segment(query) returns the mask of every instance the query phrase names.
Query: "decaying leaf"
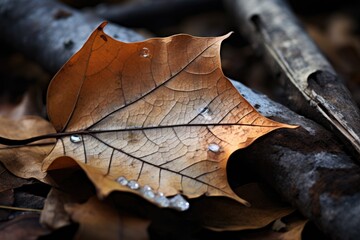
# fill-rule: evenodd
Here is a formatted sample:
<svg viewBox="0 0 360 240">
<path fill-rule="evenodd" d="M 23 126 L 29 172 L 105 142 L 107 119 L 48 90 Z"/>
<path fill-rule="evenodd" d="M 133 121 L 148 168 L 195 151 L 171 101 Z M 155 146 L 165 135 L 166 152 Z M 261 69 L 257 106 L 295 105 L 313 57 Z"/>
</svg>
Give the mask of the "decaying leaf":
<svg viewBox="0 0 360 240">
<path fill-rule="evenodd" d="M 27 213 L 18 216 L 11 220 L 6 222 L 0 223 L 0 239 L 36 239 L 40 236 L 48 234 L 49 230 L 43 227 L 39 223 L 39 214 L 33 213 Z"/>
<path fill-rule="evenodd" d="M 46 173 L 41 170 L 43 160 L 50 152 L 54 146 L 54 141 L 50 139 L 39 141 L 32 145 L 10 146 L 0 145 L 0 160 L 9 171 L 15 175 L 22 178 L 36 178 L 44 182 L 49 182 L 46 178 Z M 37 116 L 25 116 L 18 120 L 14 120 L 6 118 L 0 118 L 0 136 L 12 139 L 27 139 L 36 136 L 54 133 L 55 131 L 51 123 Z"/>
<path fill-rule="evenodd" d="M 0 192 L 7 190 L 12 189 L 19 187 L 23 185 L 30 184 L 34 182 L 33 180 L 21 178 L 15 176 L 5 168 L 4 167 L 1 163 L 0 165 Z"/>
<path fill-rule="evenodd" d="M 275 129 L 295 127 L 289 125 L 278 123 L 261 116 L 236 90 L 222 72 L 219 54 L 221 42 L 229 36 L 201 38 L 187 35 L 177 35 L 165 38 L 157 38 L 135 43 L 125 43 L 114 40 L 102 31 L 106 23 L 102 23 L 92 34 L 81 50 L 74 55 L 57 74 L 50 84 L 48 91 L 48 115 L 56 129 L 63 136 L 58 138 L 56 145 L 44 162 L 44 169 L 62 168 L 69 164 L 68 158 L 74 159 L 87 173 L 99 191 L 100 196 L 107 195 L 110 191 L 127 189 L 115 181 L 120 176 L 137 181 L 141 186 L 148 185 L 153 189 L 167 196 L 181 193 L 192 199 L 204 194 L 210 196 L 225 196 L 246 204 L 246 201 L 237 196 L 231 189 L 227 181 L 226 170 L 227 159 L 233 151 L 248 146 L 257 138 Z M 48 168 L 56 159 L 55 164 Z"/>
<path fill-rule="evenodd" d="M 239 236 L 241 239 L 254 240 L 299 240 L 303 239 L 302 237 L 302 233 L 305 227 L 308 222 L 308 220 L 302 217 L 295 214 L 290 214 L 289 220 L 285 221 L 284 226 L 280 231 L 276 231 L 269 226 L 262 229 L 259 229 L 255 231 L 249 231 L 239 232 Z M 324 239 L 322 235 L 317 236 L 312 239 Z"/>
<path fill-rule="evenodd" d="M 246 199 L 251 203 L 251 207 L 246 207 L 228 199 L 221 198 L 211 199 L 200 199 L 192 202 L 193 209 L 190 212 L 190 216 L 192 220 L 200 222 L 202 226 L 215 231 L 238 231 L 248 229 L 256 229 L 264 227 L 275 220 L 290 214 L 295 210 L 288 205 L 281 202 L 263 191 L 257 183 L 250 183 L 236 188 L 235 192 L 241 196 L 246 196 Z"/>
<path fill-rule="evenodd" d="M 72 200 L 70 196 L 54 188 L 52 188 L 49 193 L 45 201 L 44 208 L 41 214 L 40 221 L 41 224 L 49 228 L 50 229 L 57 229 L 65 226 L 70 224 L 70 219 L 69 214 L 65 211 L 64 206 L 67 203 L 72 203 Z"/>
<path fill-rule="evenodd" d="M 0 191 L 0 221 L 2 221 L 7 220 L 10 214 L 10 210 L 6 209 L 2 209 L 1 206 L 9 206 L 13 205 L 14 201 L 14 192 L 12 189 L 8 189 L 10 190 Z"/>
<path fill-rule="evenodd" d="M 51 229 L 57 229 L 61 228 L 70 224 L 70 219 L 69 215 L 65 210 L 65 205 L 67 204 L 82 203 L 86 201 L 95 194 L 92 183 L 88 179 L 82 170 L 64 169 L 56 173 L 54 172 L 48 173 L 60 188 L 52 188 L 48 194 L 42 211 L 40 220 L 43 225 Z M 71 171 L 64 171 L 69 170 Z"/>
<path fill-rule="evenodd" d="M 100 201 L 96 197 L 92 197 L 85 204 L 68 204 L 65 208 L 70 215 L 72 220 L 79 223 L 80 226 L 75 239 L 126 239 L 128 240 L 133 239 L 148 239 L 147 228 L 149 224 L 149 221 L 127 216 L 122 216 L 112 207 Z"/>
</svg>

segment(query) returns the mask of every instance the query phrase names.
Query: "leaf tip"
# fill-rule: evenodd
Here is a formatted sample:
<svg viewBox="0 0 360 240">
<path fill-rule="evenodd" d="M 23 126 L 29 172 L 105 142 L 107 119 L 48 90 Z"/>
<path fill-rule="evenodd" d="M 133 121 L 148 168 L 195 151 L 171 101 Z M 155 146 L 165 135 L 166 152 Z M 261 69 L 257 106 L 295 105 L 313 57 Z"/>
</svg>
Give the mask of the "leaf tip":
<svg viewBox="0 0 360 240">
<path fill-rule="evenodd" d="M 243 204 L 247 207 L 251 207 L 252 206 L 251 203 L 250 203 L 247 201 L 246 200 Z"/>
<path fill-rule="evenodd" d="M 230 37 L 230 35 L 231 35 L 235 32 L 231 31 L 230 32 L 222 36 L 222 39 L 226 39 Z"/>
<path fill-rule="evenodd" d="M 105 21 L 101 23 L 97 28 L 98 31 L 103 31 L 104 28 L 108 23 L 109 22 Z"/>
<path fill-rule="evenodd" d="M 299 125 L 294 125 L 286 124 L 285 128 L 294 129 L 298 128 L 301 126 Z"/>
<path fill-rule="evenodd" d="M 230 31 L 230 32 L 225 35 L 228 36 L 229 36 L 233 34 L 234 32 L 235 31 Z"/>
</svg>

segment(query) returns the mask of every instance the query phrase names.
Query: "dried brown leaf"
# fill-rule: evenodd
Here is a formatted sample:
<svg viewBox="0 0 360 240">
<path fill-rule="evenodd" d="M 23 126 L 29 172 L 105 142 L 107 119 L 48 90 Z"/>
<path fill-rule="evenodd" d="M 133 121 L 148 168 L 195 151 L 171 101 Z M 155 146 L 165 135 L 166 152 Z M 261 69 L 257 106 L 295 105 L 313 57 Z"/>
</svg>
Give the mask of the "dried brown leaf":
<svg viewBox="0 0 360 240">
<path fill-rule="evenodd" d="M 36 239 L 40 236 L 47 234 L 49 231 L 43 227 L 39 223 L 39 214 L 31 213 L 20 215 L 11 220 L 6 222 L 0 223 L 0 239 L 20 239 L 25 240 Z"/>
<path fill-rule="evenodd" d="M 191 218 L 200 222 L 203 226 L 216 231 L 236 231 L 252 229 L 256 229 L 264 227 L 277 219 L 281 218 L 288 215 L 294 211 L 293 208 L 270 195 L 266 193 L 255 183 L 250 183 L 237 188 L 235 192 L 241 196 L 246 196 L 246 199 L 251 203 L 251 207 L 246 207 L 228 199 L 220 198 L 213 199 L 209 198 L 192 202 Z"/>
<path fill-rule="evenodd" d="M 15 176 L 5 168 L 4 167 L 1 163 L 0 165 L 0 192 L 11 189 L 19 187 L 23 185 L 30 184 L 34 182 L 33 180 L 26 179 L 17 177 Z"/>
<path fill-rule="evenodd" d="M 157 191 L 163 192 L 166 196 L 174 195 L 180 192 L 190 198 L 194 198 L 204 194 L 211 196 L 225 196 L 246 204 L 245 200 L 236 195 L 229 186 L 226 173 L 226 166 L 229 155 L 237 149 L 246 147 L 259 137 L 278 128 L 292 128 L 292 126 L 275 122 L 260 115 L 239 93 L 222 73 L 219 53 L 221 42 L 229 36 L 201 38 L 182 34 L 164 38 L 157 38 L 135 43 L 125 43 L 114 40 L 103 32 L 104 22 L 92 34 L 81 50 L 74 55 L 57 74 L 50 84 L 48 92 L 48 114 L 60 136 L 53 150 L 45 160 L 44 166 L 46 170 L 55 161 L 51 169 L 62 168 L 70 164 L 69 158 L 74 159 L 85 171 L 98 189 L 101 196 L 107 195 L 110 191 L 127 189 L 114 181 L 120 176 L 136 180 L 142 185 L 149 185 Z"/>
<path fill-rule="evenodd" d="M 296 218 L 292 218 L 291 221 L 287 222 L 285 225 L 284 229 L 280 231 L 275 231 L 268 227 L 261 229 L 242 233 L 238 234 L 244 239 L 251 240 L 301 240 L 302 238 L 302 233 L 304 229 L 309 220 L 298 217 Z M 310 239 L 319 239 L 315 237 Z"/>
<path fill-rule="evenodd" d="M 32 145 L 14 146 L 10 146 L 0 145 L 0 160 L 9 171 L 15 175 L 22 178 L 36 178 L 41 181 L 48 182 L 46 178 L 46 173 L 41 170 L 43 160 L 49 153 L 52 150 L 54 141 L 50 139 L 37 142 Z M 37 116 L 27 116 L 17 120 L 13 120 L 5 118 L 0 118 L 0 136 L 12 139 L 25 139 L 41 135 L 52 133 L 55 131 L 51 123 Z"/>
<path fill-rule="evenodd" d="M 134 239 L 143 240 L 148 239 L 147 228 L 149 224 L 147 220 L 121 215 L 115 209 L 103 202 L 99 201 L 96 197 L 92 197 L 85 204 L 69 204 L 65 206 L 66 211 L 70 214 L 72 220 L 79 223 L 80 225 L 79 229 L 74 239 L 84 239 L 88 240 L 95 239 L 119 239 L 130 240 Z"/>
<path fill-rule="evenodd" d="M 72 203 L 73 202 L 71 196 L 61 191 L 54 188 L 52 188 L 49 193 L 45 201 L 44 208 L 41 214 L 40 221 L 41 224 L 51 229 L 57 229 L 65 226 L 70 224 L 70 218 L 69 214 L 65 211 L 64 205 L 68 203 Z"/>
</svg>

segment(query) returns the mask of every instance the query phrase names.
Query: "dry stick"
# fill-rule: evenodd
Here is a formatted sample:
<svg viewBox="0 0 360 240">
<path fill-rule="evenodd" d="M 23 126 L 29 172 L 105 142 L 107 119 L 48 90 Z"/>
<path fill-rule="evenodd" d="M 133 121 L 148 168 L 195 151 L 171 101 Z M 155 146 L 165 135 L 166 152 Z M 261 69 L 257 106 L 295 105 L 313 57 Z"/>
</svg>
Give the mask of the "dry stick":
<svg viewBox="0 0 360 240">
<path fill-rule="evenodd" d="M 298 129 L 284 130 L 278 130 L 256 141 L 253 145 L 239 153 L 251 164 L 275 187 L 282 196 L 300 209 L 304 214 L 312 219 L 326 232 L 335 237 L 346 239 L 353 239 L 360 236 L 360 211 L 359 176 L 360 168 L 354 164 L 339 146 L 332 135 L 314 122 L 300 116 L 281 105 L 273 102 L 264 96 L 254 92 L 239 83 L 233 82 L 239 91 L 264 115 L 283 122 L 297 124 L 303 127 Z M 70 36 L 75 46 L 80 46 L 86 37 L 79 37 L 75 34 L 82 28 L 89 32 L 96 25 L 90 16 L 85 17 L 73 10 L 52 1 L 22 1 L 22 4 L 12 4 L 12 0 L 8 1 L 0 1 L 0 24 L 7 26 L 0 28 L 0 36 L 13 40 L 14 46 L 37 59 L 42 66 L 53 71 L 60 68 L 65 61 L 64 48 L 64 39 Z M 112 28 L 119 29 L 117 33 L 122 40 L 131 36 L 134 40 L 142 37 L 122 28 Z M 54 13 L 60 14 L 62 8 L 72 15 L 65 19 L 53 20 Z M 30 26 L 35 26 L 43 31 L 34 33 Z M 31 43 L 15 39 L 30 39 L 34 39 Z M 66 54 L 68 55 L 74 51 L 75 47 Z M 40 34 L 41 38 L 33 34 Z M 48 58 L 57 60 L 52 62 Z M 23 13 L 20 19 L 19 12 Z M 37 49 L 42 49 L 41 53 Z M 53 36 L 62 36 L 57 38 Z"/>
<path fill-rule="evenodd" d="M 131 1 L 123 3 L 113 4 L 101 4 L 89 10 L 95 14 L 111 21 L 133 27 L 150 27 L 156 25 L 169 25 L 180 19 L 184 19 L 184 16 L 197 13 L 222 8 L 222 2 L 218 0 L 155 0 L 146 0 L 144 1 Z"/>
<path fill-rule="evenodd" d="M 271 63 L 275 63 L 276 68 L 273 69 L 281 72 L 286 79 L 285 83 L 287 88 L 285 93 L 288 97 L 290 107 L 294 110 L 318 122 L 336 132 L 338 136 L 342 139 L 356 157 L 360 160 L 360 112 L 353 100 L 349 92 L 344 86 L 341 79 L 337 75 L 332 67 L 302 28 L 286 4 L 281 0 L 228 0 L 227 4 L 229 11 L 235 15 L 239 30 L 244 31 L 244 36 L 248 36 L 252 42 L 262 47 L 266 55 Z"/>
<path fill-rule="evenodd" d="M 306 216 L 312 220 L 327 234 L 336 239 L 358 239 L 360 235 L 360 167 L 354 163 L 335 140 L 333 135 L 329 132 L 310 120 L 300 116 L 281 105 L 270 100 L 266 97 L 255 92 L 238 83 L 233 83 L 237 88 L 251 104 L 258 107 L 259 112 L 266 116 L 281 122 L 285 122 L 300 125 L 301 128 L 294 130 L 278 130 L 258 140 L 248 148 L 238 151 L 235 157 L 237 161 L 241 160 L 274 187 L 284 198 L 295 206 Z"/>
<path fill-rule="evenodd" d="M 42 211 L 42 209 L 25 208 L 19 207 L 5 206 L 7 205 L 0 205 L 0 209 L 3 209 L 17 211 L 22 211 L 27 212 L 25 211 L 33 212 L 37 212 L 41 213 Z"/>
<path fill-rule="evenodd" d="M 90 33 L 104 20 L 89 14 L 82 14 L 65 5 L 53 0 L 15 0 L 0 0 L 0 24 L 1 32 L 0 37 L 25 54 L 29 57 L 34 59 L 44 67 L 49 72 L 54 73 L 77 51 L 78 51 L 88 38 Z M 106 28 L 107 33 L 117 39 L 126 42 L 142 41 L 143 37 L 131 30 L 112 24 L 108 24 Z"/>
</svg>

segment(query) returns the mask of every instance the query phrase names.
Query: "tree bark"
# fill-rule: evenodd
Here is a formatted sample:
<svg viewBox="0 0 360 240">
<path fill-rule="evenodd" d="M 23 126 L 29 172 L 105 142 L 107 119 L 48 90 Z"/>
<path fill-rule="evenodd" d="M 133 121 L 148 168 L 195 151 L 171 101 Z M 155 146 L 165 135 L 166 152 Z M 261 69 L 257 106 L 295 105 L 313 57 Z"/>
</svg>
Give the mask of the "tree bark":
<svg viewBox="0 0 360 240">
<path fill-rule="evenodd" d="M 127 3 L 111 4 L 101 4 L 90 10 L 92 12 L 96 15 L 108 20 L 131 27 L 145 27 L 164 26 L 168 26 L 172 24 L 176 21 L 179 21 L 186 16 L 200 12 L 213 9 L 217 9 L 222 6 L 221 1 L 215 0 L 144 0 L 142 1 L 131 1 Z"/>
<path fill-rule="evenodd" d="M 247 165 L 261 176 L 264 180 L 272 185 L 282 197 L 298 208 L 303 214 L 316 223 L 323 232 L 335 239 L 358 239 L 360 235 L 360 188 L 360 167 L 356 165 L 335 140 L 333 134 L 312 121 L 300 116 L 283 106 L 270 100 L 266 97 L 251 90 L 237 82 L 233 83 L 237 88 L 252 105 L 257 107 L 262 114 L 278 121 L 300 125 L 300 129 L 292 130 L 278 130 L 263 137 L 245 149 L 237 151 L 233 162 L 240 161 Z"/>
<path fill-rule="evenodd" d="M 43 68 L 51 73 L 56 73 L 59 69 L 75 52 L 79 50 L 93 30 L 104 20 L 96 16 L 89 14 L 83 14 L 65 5 L 53 0 L 15 0 L 0 0 L 0 25 L 1 31 L 0 38 L 13 46 L 13 47 L 22 52 L 27 56 L 37 61 Z M 105 31 L 116 39 L 126 42 L 141 41 L 143 37 L 131 30 L 114 24 L 108 24 Z"/>
<path fill-rule="evenodd" d="M 290 107 L 294 110 L 318 122 L 336 132 L 349 148 L 359 161 L 360 159 L 360 111 L 352 99 L 350 94 L 332 67 L 302 28 L 298 21 L 284 1 L 280 0 L 227 0 L 227 6 L 229 10 L 235 16 L 236 22 L 240 30 L 244 32 L 244 36 L 248 36 L 251 42 L 260 46 L 271 63 L 276 72 L 280 71 L 285 79 L 285 93 L 288 98 Z"/>
<path fill-rule="evenodd" d="M 240 157 L 256 170 L 288 201 L 295 205 L 305 215 L 318 224 L 323 231 L 334 238 L 349 239 L 357 239 L 360 235 L 360 190 L 360 169 L 345 152 L 335 140 L 333 135 L 319 125 L 270 100 L 265 96 L 254 92 L 236 81 L 232 81 L 234 85 L 251 104 L 261 113 L 266 116 L 282 122 L 301 125 L 300 129 L 278 130 L 261 138 L 248 148 L 238 152 L 236 157 Z M 15 42 L 14 46 L 36 59 L 45 68 L 53 72 L 61 67 L 68 57 L 82 45 L 89 32 L 101 21 L 94 17 L 82 15 L 76 11 L 54 1 L 45 2 L 40 0 L 22 1 L 23 4 L 16 5 L 11 1 L 1 0 L 0 5 L 0 36 L 10 39 Z M 113 34 L 118 34 L 119 39 L 130 41 L 142 39 L 140 35 L 120 27 L 112 26 Z M 64 52 L 64 41 L 70 38 L 74 46 Z M 58 17 L 54 19 L 54 14 Z"/>
</svg>

